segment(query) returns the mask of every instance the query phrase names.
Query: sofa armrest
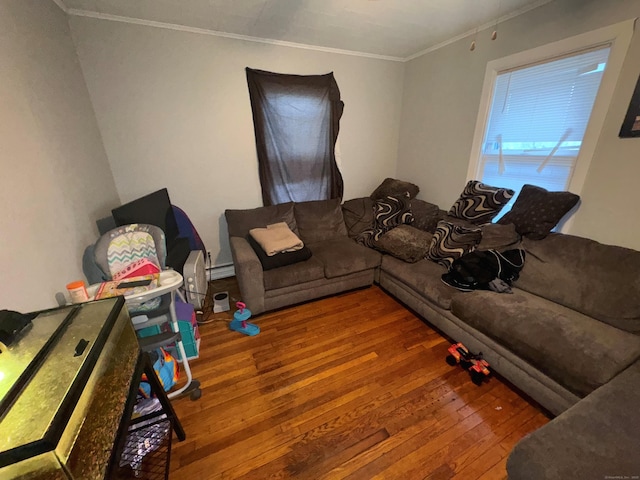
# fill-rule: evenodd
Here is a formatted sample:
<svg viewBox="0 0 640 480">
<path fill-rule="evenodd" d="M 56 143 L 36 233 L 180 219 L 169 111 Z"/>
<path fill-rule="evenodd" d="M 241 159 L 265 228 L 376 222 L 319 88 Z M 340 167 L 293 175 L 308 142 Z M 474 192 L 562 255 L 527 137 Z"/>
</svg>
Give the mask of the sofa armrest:
<svg viewBox="0 0 640 480">
<path fill-rule="evenodd" d="M 265 310 L 264 303 L 264 292 L 263 271 L 262 266 L 255 252 L 248 242 L 245 238 L 232 236 L 230 239 L 230 245 L 236 276 L 243 301 L 254 315 L 261 313 Z"/>
<path fill-rule="evenodd" d="M 640 390 L 640 360 L 636 362 L 606 384 L 597 389 L 541 428 L 521 439 L 510 454 L 507 463 L 508 478 L 512 480 L 563 479 L 571 478 L 590 479 L 623 478 L 636 478 L 640 473 L 640 460 L 637 455 L 640 442 L 640 414 L 637 407 Z"/>
</svg>

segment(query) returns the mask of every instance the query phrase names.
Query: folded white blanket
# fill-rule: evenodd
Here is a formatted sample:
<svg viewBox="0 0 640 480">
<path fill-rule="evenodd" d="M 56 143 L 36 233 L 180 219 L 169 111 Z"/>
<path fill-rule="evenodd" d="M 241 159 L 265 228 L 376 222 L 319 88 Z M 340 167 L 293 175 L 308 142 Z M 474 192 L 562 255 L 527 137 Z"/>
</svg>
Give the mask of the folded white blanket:
<svg viewBox="0 0 640 480">
<path fill-rule="evenodd" d="M 302 249 L 304 245 L 302 241 L 293 233 L 285 222 L 282 222 L 270 225 L 265 228 L 255 228 L 250 230 L 249 233 L 262 248 L 268 256 L 273 256 L 279 253 L 295 251 Z"/>
</svg>

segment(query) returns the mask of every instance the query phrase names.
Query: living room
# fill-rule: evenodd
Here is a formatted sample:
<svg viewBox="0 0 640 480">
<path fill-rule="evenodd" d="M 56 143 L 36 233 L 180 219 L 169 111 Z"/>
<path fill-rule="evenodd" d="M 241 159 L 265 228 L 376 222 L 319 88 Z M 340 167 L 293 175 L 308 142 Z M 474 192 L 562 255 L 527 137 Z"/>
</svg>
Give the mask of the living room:
<svg viewBox="0 0 640 480">
<path fill-rule="evenodd" d="M 334 72 L 345 104 L 339 139 L 339 165 L 345 182 L 344 199 L 366 196 L 386 177 L 406 179 L 420 186 L 420 198 L 447 208 L 456 200 L 466 181 L 487 62 L 640 16 L 638 0 L 559 0 L 538 2 L 537 7 L 500 22 L 498 39 L 490 41 L 492 26 L 477 32 L 475 50 L 468 49 L 473 33 L 413 57 L 420 49 L 405 55 L 358 55 L 326 49 L 310 49 L 215 35 L 209 32 L 76 9 L 72 0 L 4 0 L 0 5 L 0 58 L 4 67 L 0 73 L 4 187 L 0 227 L 5 233 L 0 261 L 3 290 L 0 299 L 1 308 L 29 311 L 54 307 L 56 294 L 69 282 L 82 277 L 82 251 L 99 236 L 95 222 L 116 206 L 163 187 L 168 187 L 173 203 L 187 211 L 212 256 L 214 269 L 229 269 L 232 263 L 224 211 L 262 206 L 245 66 L 283 73 L 310 74 Z M 637 140 L 617 137 L 640 72 L 640 38 L 636 31 L 625 54 L 608 104 L 604 107 L 602 128 L 589 138 L 594 153 L 580 192 L 581 204 L 567 228 L 569 233 L 640 250 L 640 229 L 632 196 L 640 170 L 637 160 Z"/>
</svg>

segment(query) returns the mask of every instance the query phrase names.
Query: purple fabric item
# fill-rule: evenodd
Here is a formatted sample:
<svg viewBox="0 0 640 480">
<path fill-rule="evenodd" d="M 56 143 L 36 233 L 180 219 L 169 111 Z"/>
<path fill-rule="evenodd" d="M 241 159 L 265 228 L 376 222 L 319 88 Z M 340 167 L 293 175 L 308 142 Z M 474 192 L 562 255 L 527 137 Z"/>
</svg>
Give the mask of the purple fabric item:
<svg viewBox="0 0 640 480">
<path fill-rule="evenodd" d="M 188 216 L 183 210 L 173 204 L 172 207 L 177 224 L 179 233 L 179 237 L 187 238 L 189 241 L 190 250 L 201 250 L 206 260 L 207 256 L 207 251 L 197 231 Z"/>
<path fill-rule="evenodd" d="M 180 321 L 185 321 L 191 323 L 194 312 L 194 306 L 191 304 L 183 302 L 176 294 L 175 301 L 175 306 L 177 319 Z"/>
</svg>

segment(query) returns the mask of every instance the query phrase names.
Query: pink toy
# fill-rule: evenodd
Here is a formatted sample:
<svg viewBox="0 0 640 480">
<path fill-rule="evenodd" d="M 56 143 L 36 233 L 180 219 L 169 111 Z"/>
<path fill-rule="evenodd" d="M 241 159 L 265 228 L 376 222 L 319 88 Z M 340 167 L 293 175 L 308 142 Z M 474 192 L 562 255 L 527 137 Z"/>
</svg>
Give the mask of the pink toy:
<svg viewBox="0 0 640 480">
<path fill-rule="evenodd" d="M 230 324 L 230 329 L 251 336 L 256 335 L 261 331 L 257 325 L 247 322 L 247 321 L 251 316 L 250 310 L 246 308 L 246 304 L 242 302 L 236 302 L 236 306 L 238 309 L 234 314 L 234 318 Z"/>
</svg>

